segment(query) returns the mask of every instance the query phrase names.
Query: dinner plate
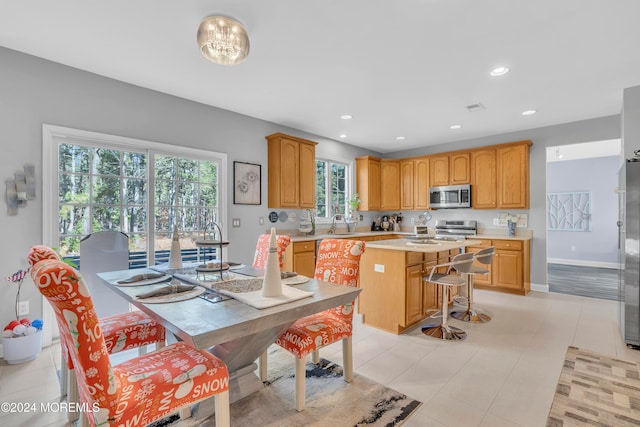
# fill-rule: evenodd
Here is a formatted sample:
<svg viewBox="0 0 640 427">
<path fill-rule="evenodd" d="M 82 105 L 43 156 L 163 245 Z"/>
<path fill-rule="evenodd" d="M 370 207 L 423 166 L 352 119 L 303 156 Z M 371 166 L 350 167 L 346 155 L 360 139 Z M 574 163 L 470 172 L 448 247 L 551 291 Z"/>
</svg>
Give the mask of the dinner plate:
<svg viewBox="0 0 640 427">
<path fill-rule="evenodd" d="M 283 279 L 282 278 L 282 283 L 288 285 L 293 285 L 302 284 L 308 282 L 310 279 L 308 277 L 302 275 L 298 275 L 291 277 Z"/>
<path fill-rule="evenodd" d="M 133 300 L 144 303 L 169 303 L 183 301 L 195 298 L 203 294 L 207 290 L 199 285 L 192 290 L 178 293 L 146 298 L 140 298 L 134 297 Z"/>
<path fill-rule="evenodd" d="M 163 276 L 153 279 L 148 279 L 130 283 L 114 283 L 115 286 L 122 287 L 127 287 L 147 285 L 158 283 L 159 283 L 170 280 L 172 276 L 168 275 L 163 275 Z"/>
</svg>

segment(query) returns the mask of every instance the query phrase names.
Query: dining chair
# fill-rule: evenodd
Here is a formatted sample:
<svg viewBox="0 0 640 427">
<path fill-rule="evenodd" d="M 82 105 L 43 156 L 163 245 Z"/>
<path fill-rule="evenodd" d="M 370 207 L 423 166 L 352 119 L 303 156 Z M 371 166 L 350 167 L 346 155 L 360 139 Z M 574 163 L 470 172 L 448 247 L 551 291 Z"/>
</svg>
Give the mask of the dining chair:
<svg viewBox="0 0 640 427">
<path fill-rule="evenodd" d="M 441 307 L 441 320 L 439 324 L 429 324 L 421 328 L 422 332 L 427 336 L 449 341 L 457 341 L 466 339 L 467 335 L 465 331 L 461 329 L 448 324 L 448 316 L 449 288 L 462 286 L 467 283 L 467 274 L 470 270 L 474 259 L 474 253 L 463 253 L 455 256 L 451 262 L 436 265 L 431 268 L 430 274 L 423 277 L 424 281 L 440 285 Z M 442 268 L 446 268 L 445 273 L 438 273 Z M 456 272 L 462 275 L 454 274 Z"/>
<path fill-rule="evenodd" d="M 116 365 L 111 364 L 108 351 L 89 291 L 83 278 L 76 269 L 60 260 L 45 259 L 36 263 L 30 270 L 31 276 L 39 291 L 51 304 L 56 317 L 62 341 L 74 366 L 80 395 L 80 407 L 85 408 L 82 423 L 94 426 L 144 426 L 209 397 L 215 397 L 215 426 L 230 426 L 229 399 L 229 377 L 226 365 L 209 352 L 198 350 L 182 342 L 176 343 Z"/>
<path fill-rule="evenodd" d="M 108 353 L 113 354 L 123 351 L 136 348 L 143 349 L 148 345 L 155 344 L 157 349 L 164 347 L 166 340 L 166 329 L 142 311 L 136 310 L 129 312 L 116 314 L 99 319 L 101 329 Z M 77 383 L 69 380 L 69 376 L 74 376 L 73 369 L 73 363 L 68 354 L 68 348 L 64 345 L 60 345 L 64 363 L 61 364 L 60 387 L 62 396 L 68 395 L 70 401 L 77 401 L 78 395 Z M 42 245 L 36 245 L 31 248 L 27 255 L 28 264 L 32 267 L 40 261 L 45 259 L 60 260 L 58 253 L 48 246 Z M 77 413 L 69 411 L 69 421 L 75 421 Z"/>
<path fill-rule="evenodd" d="M 269 252 L 270 242 L 270 234 L 263 234 L 258 237 L 253 263 L 253 267 L 265 269 L 266 263 Z M 278 258 L 281 270 L 283 267 L 284 252 L 291 243 L 291 237 L 284 235 L 277 235 Z"/>
<path fill-rule="evenodd" d="M 473 295 L 474 289 L 474 275 L 486 275 L 490 273 L 490 271 L 486 266 L 491 264 L 495 251 L 495 246 L 490 246 L 475 253 L 474 260 L 475 261 L 483 265 L 484 266 L 471 265 L 469 272 L 465 274 L 467 277 L 467 296 L 465 301 L 467 306 L 465 310 L 456 310 L 451 313 L 451 317 L 467 322 L 474 323 L 485 323 L 490 321 L 491 317 L 475 307 Z"/>
<path fill-rule="evenodd" d="M 344 380 L 348 382 L 353 380 L 352 340 L 354 301 L 310 316 L 296 320 L 276 341 L 277 344 L 295 356 L 295 392 L 294 405 L 297 411 L 305 410 L 305 395 L 306 357 L 312 353 L 312 362 L 317 364 L 319 360 L 319 348 L 342 340 Z M 360 258 L 365 249 L 365 243 L 361 241 L 345 239 L 323 239 L 319 245 L 314 278 L 336 284 L 354 287 L 358 286 Z"/>
</svg>

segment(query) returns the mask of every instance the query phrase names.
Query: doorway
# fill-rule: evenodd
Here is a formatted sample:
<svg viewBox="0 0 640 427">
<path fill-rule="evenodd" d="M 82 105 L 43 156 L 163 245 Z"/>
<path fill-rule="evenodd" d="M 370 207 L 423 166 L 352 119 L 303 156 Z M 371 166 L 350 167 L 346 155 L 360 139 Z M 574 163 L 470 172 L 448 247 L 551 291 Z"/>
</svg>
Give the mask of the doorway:
<svg viewBox="0 0 640 427">
<path fill-rule="evenodd" d="M 618 175 L 621 159 L 621 144 L 619 139 L 558 146 L 546 147 L 546 172 L 547 194 L 546 208 L 547 242 L 547 275 L 549 291 L 603 299 L 618 300 L 618 231 L 616 223 L 618 219 L 618 197 L 617 193 Z"/>
</svg>

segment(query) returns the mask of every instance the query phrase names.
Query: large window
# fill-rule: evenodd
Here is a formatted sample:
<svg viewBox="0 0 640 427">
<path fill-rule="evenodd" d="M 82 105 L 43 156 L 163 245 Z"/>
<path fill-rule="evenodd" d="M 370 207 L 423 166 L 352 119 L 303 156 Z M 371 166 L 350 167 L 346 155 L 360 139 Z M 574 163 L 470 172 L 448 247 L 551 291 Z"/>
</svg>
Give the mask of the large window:
<svg viewBox="0 0 640 427">
<path fill-rule="evenodd" d="M 350 183 L 349 180 L 349 167 L 347 164 L 329 160 L 316 159 L 316 215 L 318 219 L 329 219 L 336 214 L 344 214 L 348 213 L 348 203 Z"/>
<path fill-rule="evenodd" d="M 52 194 L 45 200 L 45 232 L 45 237 L 48 229 L 51 246 L 57 247 L 63 255 L 79 257 L 80 241 L 91 233 L 110 230 L 123 232 L 128 235 L 131 265 L 142 267 L 167 260 L 171 244 L 171 235 L 174 224 L 179 228 L 181 248 L 196 259 L 197 255 L 195 244 L 196 239 L 211 238 L 212 220 L 223 224 L 224 216 L 221 210 L 224 201 L 220 198 L 222 171 L 226 166 L 226 157 L 217 153 L 90 133 L 68 129 L 45 126 L 45 147 L 53 179 L 48 187 Z M 46 225 L 50 214 L 51 225 Z"/>
</svg>

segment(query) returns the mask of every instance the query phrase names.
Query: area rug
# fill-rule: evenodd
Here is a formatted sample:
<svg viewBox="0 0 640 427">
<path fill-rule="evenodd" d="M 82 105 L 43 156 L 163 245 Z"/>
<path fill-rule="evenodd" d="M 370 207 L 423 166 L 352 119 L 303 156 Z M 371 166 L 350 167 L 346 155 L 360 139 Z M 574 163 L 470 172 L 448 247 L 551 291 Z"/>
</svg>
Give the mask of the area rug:
<svg viewBox="0 0 640 427">
<path fill-rule="evenodd" d="M 548 427 L 565 426 L 640 426 L 640 372 L 638 364 L 602 355 L 569 346 L 547 422 Z"/>
<path fill-rule="evenodd" d="M 306 406 L 304 411 L 298 413 L 294 408 L 294 357 L 278 347 L 272 346 L 269 351 L 268 362 L 268 380 L 261 391 L 231 404 L 231 426 L 239 427 L 271 426 L 275 427 L 320 426 L 340 427 L 353 426 L 366 427 L 401 426 L 413 412 L 417 410 L 422 403 L 355 373 L 352 383 L 346 383 L 342 377 L 343 371 L 340 366 L 325 359 L 321 359 L 319 366 L 307 362 L 306 379 Z M 155 426 L 188 427 L 211 427 L 215 425 L 213 415 L 209 418 L 201 421 L 169 419 Z"/>
</svg>

